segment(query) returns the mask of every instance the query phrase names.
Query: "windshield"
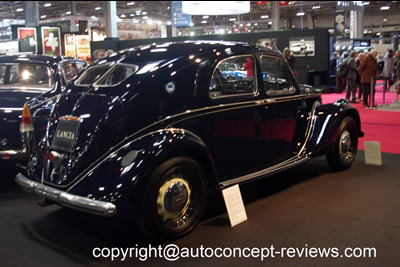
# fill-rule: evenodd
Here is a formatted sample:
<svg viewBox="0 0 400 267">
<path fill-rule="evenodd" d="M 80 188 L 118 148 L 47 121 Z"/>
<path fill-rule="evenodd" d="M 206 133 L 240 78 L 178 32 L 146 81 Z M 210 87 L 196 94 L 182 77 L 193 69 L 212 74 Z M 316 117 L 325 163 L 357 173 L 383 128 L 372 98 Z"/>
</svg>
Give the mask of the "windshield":
<svg viewBox="0 0 400 267">
<path fill-rule="evenodd" d="M 20 87 L 26 87 L 42 89 L 51 89 L 53 85 L 51 71 L 45 64 L 31 63 L 24 62 L 22 63 L 0 63 L 0 88 L 13 87 L 11 88 Z"/>
</svg>

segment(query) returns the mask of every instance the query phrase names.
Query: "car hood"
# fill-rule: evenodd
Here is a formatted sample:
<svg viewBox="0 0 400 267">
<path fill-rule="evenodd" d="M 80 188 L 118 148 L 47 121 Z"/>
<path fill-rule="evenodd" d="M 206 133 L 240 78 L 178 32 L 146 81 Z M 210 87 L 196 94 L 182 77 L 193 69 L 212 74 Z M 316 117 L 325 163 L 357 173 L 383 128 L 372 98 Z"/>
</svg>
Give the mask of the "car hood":
<svg viewBox="0 0 400 267">
<path fill-rule="evenodd" d="M 32 161 L 37 163 L 37 167 L 33 166 L 32 171 L 37 171 L 34 176 L 38 177 L 42 176 L 40 173 L 41 169 L 45 169 L 44 181 L 58 186 L 66 186 L 71 183 L 82 172 L 100 156 L 107 152 L 111 147 L 121 140 L 121 134 L 124 124 L 123 105 L 118 97 L 86 92 L 63 94 L 56 103 L 49 120 L 46 137 L 34 155 L 35 159 Z M 71 124 L 77 126 L 72 130 L 64 129 L 63 126 Z M 68 141 L 70 146 L 68 150 L 61 141 Z M 66 136 L 65 133 L 72 133 Z"/>
</svg>

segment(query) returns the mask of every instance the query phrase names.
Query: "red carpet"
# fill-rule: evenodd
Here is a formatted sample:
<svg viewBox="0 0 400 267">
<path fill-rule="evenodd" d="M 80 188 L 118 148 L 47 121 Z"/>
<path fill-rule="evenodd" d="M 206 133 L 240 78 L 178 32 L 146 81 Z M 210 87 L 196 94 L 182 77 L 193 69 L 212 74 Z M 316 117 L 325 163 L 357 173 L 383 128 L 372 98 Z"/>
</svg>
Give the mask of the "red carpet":
<svg viewBox="0 0 400 267">
<path fill-rule="evenodd" d="M 381 144 L 381 152 L 400 154 L 400 112 L 390 111 L 384 111 L 365 109 L 362 105 L 362 101 L 358 104 L 352 104 L 356 107 L 360 114 L 361 120 L 361 128 L 365 135 L 364 137 L 359 139 L 359 149 L 364 150 L 364 141 L 379 141 Z M 341 98 L 345 98 L 345 92 L 343 93 L 322 94 L 322 99 L 323 103 L 332 103 Z M 382 104 L 383 102 L 383 86 L 378 84 L 376 88 L 375 101 L 377 105 Z M 386 99 L 385 103 L 388 104 L 395 100 L 395 95 L 388 92 L 386 94 Z"/>
</svg>

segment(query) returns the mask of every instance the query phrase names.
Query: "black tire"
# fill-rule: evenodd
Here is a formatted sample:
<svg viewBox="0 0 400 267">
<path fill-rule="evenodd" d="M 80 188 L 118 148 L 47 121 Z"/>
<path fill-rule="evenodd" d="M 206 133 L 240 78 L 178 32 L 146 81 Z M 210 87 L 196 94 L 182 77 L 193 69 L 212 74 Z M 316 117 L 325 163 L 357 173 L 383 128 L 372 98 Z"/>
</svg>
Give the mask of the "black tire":
<svg viewBox="0 0 400 267">
<path fill-rule="evenodd" d="M 334 143 L 332 145 L 330 151 L 326 155 L 327 161 L 330 167 L 335 170 L 338 171 L 350 168 L 356 156 L 357 150 L 359 133 L 359 129 L 355 120 L 351 117 L 345 117 L 342 121 L 340 125 L 338 133 Z"/>
<path fill-rule="evenodd" d="M 205 209 L 208 195 L 207 182 L 205 173 L 202 167 L 195 161 L 186 157 L 175 157 L 164 162 L 153 171 L 146 183 L 145 189 L 140 200 L 140 208 L 138 216 L 138 224 L 142 231 L 149 237 L 153 239 L 173 239 L 186 234 L 194 228 L 200 219 Z"/>
</svg>

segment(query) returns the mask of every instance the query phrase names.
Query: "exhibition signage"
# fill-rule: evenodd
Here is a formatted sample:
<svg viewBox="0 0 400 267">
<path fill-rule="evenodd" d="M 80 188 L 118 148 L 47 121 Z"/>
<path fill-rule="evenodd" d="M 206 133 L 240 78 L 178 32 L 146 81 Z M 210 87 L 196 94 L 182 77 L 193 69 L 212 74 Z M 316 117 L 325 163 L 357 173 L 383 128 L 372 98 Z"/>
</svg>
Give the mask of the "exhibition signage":
<svg viewBox="0 0 400 267">
<path fill-rule="evenodd" d="M 345 33 L 345 11 L 343 10 L 336 10 L 335 12 L 334 21 L 335 29 L 334 34 L 336 38 L 343 38 Z"/>
<path fill-rule="evenodd" d="M 231 227 L 233 227 L 247 220 L 247 216 L 243 202 L 239 187 L 240 186 L 236 184 L 235 186 L 232 186 L 223 190 L 222 191 L 223 196 L 226 207 L 231 225 Z"/>
<path fill-rule="evenodd" d="M 31 51 L 31 50 L 35 53 L 37 53 L 36 32 L 36 28 L 27 28 L 23 27 L 23 28 L 20 27 L 16 30 L 18 30 L 18 39 L 25 40 L 26 40 L 29 47 L 29 49 L 27 50 Z M 26 51 L 20 51 L 23 52 L 28 52 Z"/>
<path fill-rule="evenodd" d="M 176 27 L 183 27 L 190 26 L 191 22 L 191 15 L 189 14 L 184 14 L 182 11 L 182 1 L 172 1 L 171 9 L 172 15 L 171 13 L 172 19 L 172 25 Z"/>
<path fill-rule="evenodd" d="M 56 56 L 61 56 L 62 54 L 61 41 L 61 32 L 59 27 L 41 27 L 43 54 L 53 55 Z"/>
<path fill-rule="evenodd" d="M 337 1 L 336 9 L 347 10 L 352 10 L 359 11 L 363 12 L 364 10 L 364 1 Z"/>
</svg>

